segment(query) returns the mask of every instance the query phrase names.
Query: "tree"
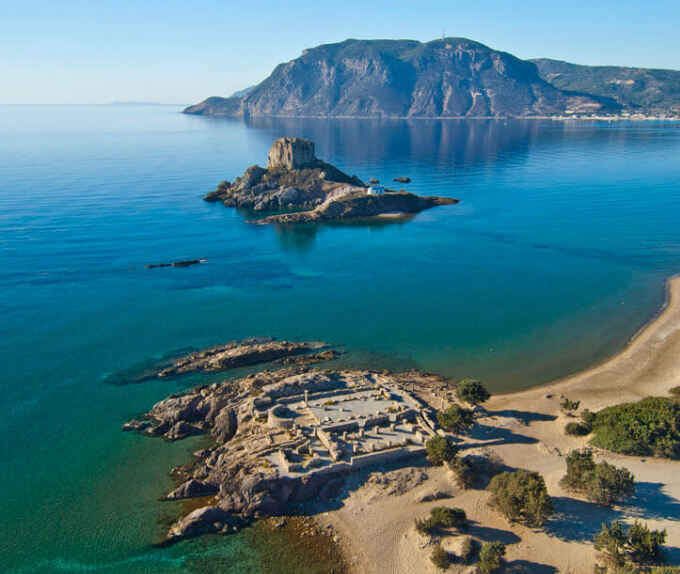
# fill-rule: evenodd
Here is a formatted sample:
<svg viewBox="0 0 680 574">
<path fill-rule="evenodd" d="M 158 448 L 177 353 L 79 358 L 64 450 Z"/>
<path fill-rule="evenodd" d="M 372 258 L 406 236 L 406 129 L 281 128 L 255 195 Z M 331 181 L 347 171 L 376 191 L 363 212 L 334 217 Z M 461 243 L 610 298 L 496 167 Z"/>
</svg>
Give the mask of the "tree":
<svg viewBox="0 0 680 574">
<path fill-rule="evenodd" d="M 635 490 L 635 478 L 626 468 L 618 468 L 606 462 L 595 463 L 591 449 L 586 448 L 581 450 L 574 450 L 566 456 L 567 472 L 559 482 L 562 487 L 569 490 L 585 494 L 587 499 L 601 505 L 610 507 L 626 497 L 632 496 Z"/>
<path fill-rule="evenodd" d="M 458 450 L 457 448 L 448 437 L 444 437 L 439 435 L 435 435 L 427 440 L 425 444 L 427 453 L 427 457 L 430 462 L 435 465 L 440 465 L 453 459 L 456 455 Z"/>
<path fill-rule="evenodd" d="M 553 513 L 553 505 L 542 476 L 535 472 L 520 469 L 513 472 L 509 471 L 499 474 L 492 478 L 488 487 L 492 494 L 489 500 L 488 505 L 502 514 L 512 521 L 519 522 L 531 527 L 540 527 Z"/>
<path fill-rule="evenodd" d="M 663 563 L 664 559 L 662 547 L 666 539 L 666 531 L 651 530 L 645 525 L 637 521 L 625 532 L 621 522 L 615 521 L 609 526 L 603 524 L 602 529 L 595 538 L 595 547 L 600 553 L 600 559 L 606 567 L 619 572 L 630 563 L 637 565 L 646 566 Z"/>
<path fill-rule="evenodd" d="M 456 386 L 455 391 L 457 398 L 470 404 L 476 406 L 485 402 L 490 398 L 491 394 L 482 384 L 480 381 L 473 379 L 467 378 L 458 382 Z"/>
<path fill-rule="evenodd" d="M 632 561 L 638 564 L 658 564 L 664 561 L 662 547 L 666 540 L 667 534 L 665 529 L 661 531 L 651 530 L 645 525 L 637 521 L 629 528 L 627 535 L 627 540 L 629 556 Z"/>
<path fill-rule="evenodd" d="M 440 570 L 444 570 L 448 568 L 451 562 L 448 554 L 440 544 L 434 546 L 434 547 L 430 557 L 431 562 Z"/>
<path fill-rule="evenodd" d="M 445 410 L 437 412 L 437 420 L 441 427 L 450 432 L 458 434 L 464 433 L 466 431 L 474 424 L 474 414 L 472 410 L 464 408 L 456 404 L 453 404 Z"/>
<path fill-rule="evenodd" d="M 482 546 L 479 556 L 479 570 L 481 574 L 490 574 L 497 571 L 502 565 L 506 549 L 505 545 L 497 541 L 495 542 L 485 542 Z"/>
<path fill-rule="evenodd" d="M 626 535 L 620 522 L 616 521 L 609 526 L 603 523 L 601 531 L 597 535 L 595 539 L 595 549 L 599 551 L 601 560 L 607 568 L 611 568 L 615 570 L 621 567 L 625 564 L 624 549 L 626 542 Z"/>
</svg>

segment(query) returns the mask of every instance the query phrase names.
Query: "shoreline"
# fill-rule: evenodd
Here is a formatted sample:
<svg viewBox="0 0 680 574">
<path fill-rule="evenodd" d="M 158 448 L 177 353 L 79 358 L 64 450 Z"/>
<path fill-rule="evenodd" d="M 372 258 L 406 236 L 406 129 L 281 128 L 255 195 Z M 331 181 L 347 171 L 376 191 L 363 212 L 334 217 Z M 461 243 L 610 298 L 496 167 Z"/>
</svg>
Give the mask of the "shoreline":
<svg viewBox="0 0 680 574">
<path fill-rule="evenodd" d="M 566 469 L 565 455 L 570 451 L 587 445 L 590 437 L 575 437 L 564 434 L 565 424 L 576 419 L 562 413 L 559 403 L 564 396 L 581 402 L 581 409 L 594 410 L 651 396 L 667 396 L 667 391 L 680 383 L 680 275 L 667 278 L 665 301 L 657 314 L 634 334 L 620 351 L 585 370 L 523 390 L 491 396 L 473 431 L 459 442 L 462 452 L 481 453 L 499 458 L 507 466 L 541 472 L 555 505 L 556 514 L 541 531 L 510 523 L 486 507 L 488 493 L 484 490 L 462 490 L 454 485 L 451 472 L 442 467 L 422 466 L 428 478 L 407 493 L 396 496 L 384 496 L 359 476 L 351 478 L 341 507 L 317 518 L 329 524 L 340 534 L 340 543 L 351 571 L 361 574 L 424 572 L 437 572 L 428 558 L 432 547 L 414 530 L 414 519 L 426 515 L 430 508 L 441 504 L 464 508 L 471 523 L 467 533 L 481 540 L 499 540 L 507 544 L 507 563 L 518 572 L 562 572 L 574 574 L 591 571 L 597 560 L 593 540 L 603 522 L 641 520 L 654 529 L 666 528 L 668 535 L 666 547 L 669 564 L 680 564 L 680 522 L 674 509 L 680 502 L 680 483 L 677 479 L 678 461 L 648 457 L 627 456 L 595 449 L 596 458 L 627 468 L 635 475 L 638 486 L 636 494 L 630 501 L 612 509 L 599 507 L 561 489 L 559 481 Z M 444 493 L 445 499 L 432 502 L 417 502 L 428 492 Z M 465 567 L 452 565 L 447 572 L 462 573 Z M 455 544 L 455 536 L 443 538 L 442 545 Z"/>
</svg>

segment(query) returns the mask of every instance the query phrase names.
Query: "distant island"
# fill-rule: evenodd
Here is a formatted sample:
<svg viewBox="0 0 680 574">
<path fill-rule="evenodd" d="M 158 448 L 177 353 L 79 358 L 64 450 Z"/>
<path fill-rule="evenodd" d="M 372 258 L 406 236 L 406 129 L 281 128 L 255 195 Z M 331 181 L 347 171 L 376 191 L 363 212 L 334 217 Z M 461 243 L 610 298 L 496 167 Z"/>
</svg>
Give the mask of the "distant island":
<svg viewBox="0 0 680 574">
<path fill-rule="evenodd" d="M 256 86 L 235 93 L 229 97 L 211 97 L 184 110 L 188 114 L 235 117 L 333 117 L 442 118 L 578 116 L 628 117 L 634 115 L 680 116 L 680 71 L 616 67 L 590 67 L 543 59 L 526 61 L 465 38 L 445 38 L 425 43 L 411 40 L 347 40 L 340 43 L 323 45 L 304 51 L 300 57 L 277 66 L 269 77 Z"/>
<path fill-rule="evenodd" d="M 349 175 L 316 157 L 314 143 L 300 138 L 280 138 L 274 142 L 269 152 L 267 169 L 254 164 L 233 182 L 223 181 L 203 199 L 209 202 L 222 202 L 225 206 L 234 207 L 271 214 L 252 220 L 257 223 L 296 223 L 370 218 L 384 216 L 397 217 L 416 213 L 435 206 L 456 204 L 459 200 L 443 197 L 421 196 L 402 190 L 397 191 L 384 188 L 376 181 L 371 185 L 366 185 L 359 177 Z M 410 178 L 401 176 L 393 179 L 400 182 L 410 182 Z"/>
</svg>

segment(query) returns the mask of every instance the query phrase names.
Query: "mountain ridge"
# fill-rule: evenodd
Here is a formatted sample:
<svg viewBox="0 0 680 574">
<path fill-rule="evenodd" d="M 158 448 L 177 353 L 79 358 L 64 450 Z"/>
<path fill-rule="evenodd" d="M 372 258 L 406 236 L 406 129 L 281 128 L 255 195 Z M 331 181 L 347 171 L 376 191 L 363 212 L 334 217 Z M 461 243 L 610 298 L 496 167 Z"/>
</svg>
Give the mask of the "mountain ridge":
<svg viewBox="0 0 680 574">
<path fill-rule="evenodd" d="M 188 114 L 249 117 L 491 117 L 556 115 L 566 113 L 612 113 L 621 110 L 621 105 L 611 98 L 557 88 L 540 76 L 536 64 L 465 38 L 443 38 L 424 43 L 413 40 L 363 40 L 349 39 L 339 43 L 321 45 L 304 51 L 298 58 L 278 65 L 268 77 L 242 97 L 223 98 L 214 96 L 184 110 Z"/>
</svg>

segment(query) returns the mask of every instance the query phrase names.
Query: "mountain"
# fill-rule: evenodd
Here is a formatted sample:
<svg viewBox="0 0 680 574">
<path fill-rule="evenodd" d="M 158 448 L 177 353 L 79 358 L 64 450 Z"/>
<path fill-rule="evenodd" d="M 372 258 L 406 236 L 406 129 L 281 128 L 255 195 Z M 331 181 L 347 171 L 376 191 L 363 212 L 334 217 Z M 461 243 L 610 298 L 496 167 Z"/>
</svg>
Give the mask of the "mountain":
<svg viewBox="0 0 680 574">
<path fill-rule="evenodd" d="M 680 112 L 680 71 L 673 70 L 607 66 L 586 66 L 548 59 L 529 60 L 536 65 L 541 77 L 559 89 L 581 92 L 613 99 L 627 109 L 644 113 L 665 113 Z"/>
<path fill-rule="evenodd" d="M 611 99 L 562 90 L 541 78 L 535 65 L 468 39 L 446 38 L 425 43 L 411 40 L 347 40 L 341 43 L 322 45 L 305 51 L 300 57 L 276 67 L 270 76 L 242 97 L 212 97 L 185 110 L 189 114 L 233 116 L 332 117 L 488 117 L 552 115 L 568 112 L 593 113 L 618 111 L 620 106 Z"/>
</svg>

